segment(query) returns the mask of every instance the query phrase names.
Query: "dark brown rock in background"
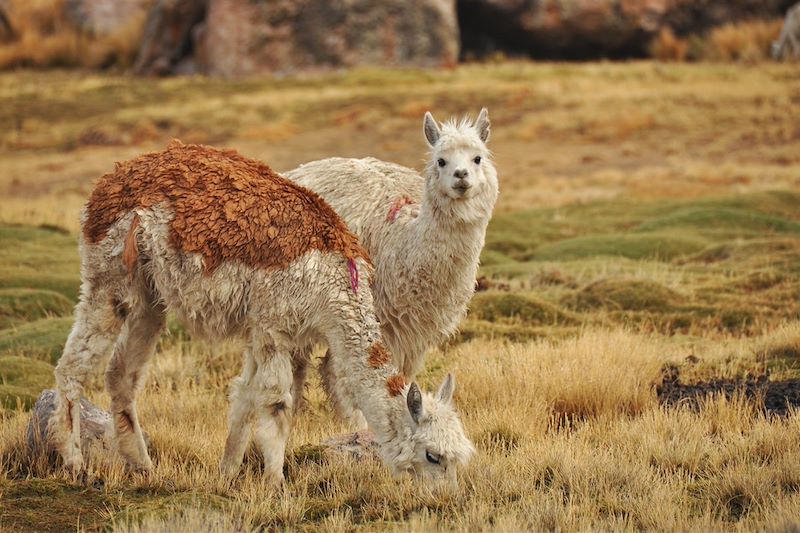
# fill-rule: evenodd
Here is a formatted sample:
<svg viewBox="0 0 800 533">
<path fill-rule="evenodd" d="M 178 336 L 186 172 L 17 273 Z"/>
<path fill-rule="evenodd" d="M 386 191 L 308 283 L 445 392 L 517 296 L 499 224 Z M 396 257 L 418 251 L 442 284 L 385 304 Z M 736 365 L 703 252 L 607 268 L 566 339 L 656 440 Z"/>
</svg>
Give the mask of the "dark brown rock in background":
<svg viewBox="0 0 800 533">
<path fill-rule="evenodd" d="M 9 14 L 9 10 L 10 4 L 9 0 L 0 0 L 0 42 L 6 42 L 12 40 L 15 36 L 15 32 L 11 25 Z"/>
<path fill-rule="evenodd" d="M 458 0 L 459 23 L 462 34 L 462 57 L 481 57 L 497 52 L 519 56 L 554 59 L 591 59 L 603 57 L 618 58 L 646 56 L 651 39 L 664 27 L 669 27 L 679 35 L 702 33 L 713 27 L 726 23 L 756 18 L 779 18 L 794 0 Z"/>
<path fill-rule="evenodd" d="M 208 74 L 226 77 L 262 73 L 285 73 L 302 70 L 371 65 L 451 66 L 458 61 L 459 42 L 454 0 L 249 0 L 209 0 L 208 14 L 204 31 L 202 50 L 197 59 Z"/>
<path fill-rule="evenodd" d="M 207 9 L 208 0 L 156 0 L 151 7 L 146 21 L 141 43 L 133 69 L 135 73 L 145 75 L 164 75 L 178 73 L 191 73 L 197 70 L 194 60 L 196 54 L 197 34 L 201 32 Z"/>
</svg>

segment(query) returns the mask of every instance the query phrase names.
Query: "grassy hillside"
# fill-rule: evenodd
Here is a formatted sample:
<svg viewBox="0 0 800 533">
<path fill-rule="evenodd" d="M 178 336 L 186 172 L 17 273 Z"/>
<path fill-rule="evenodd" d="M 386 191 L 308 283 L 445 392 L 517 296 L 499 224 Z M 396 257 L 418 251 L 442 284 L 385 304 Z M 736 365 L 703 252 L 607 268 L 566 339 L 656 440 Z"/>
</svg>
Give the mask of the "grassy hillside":
<svg viewBox="0 0 800 533">
<path fill-rule="evenodd" d="M 296 79 L 252 79 L 232 83 L 199 79 L 143 80 L 68 73 L 0 75 L 0 233 L 0 529 L 216 530 L 270 528 L 309 530 L 544 529 L 790 530 L 800 522 L 800 329 L 800 139 L 796 69 L 788 66 L 670 65 L 643 63 L 571 65 L 501 64 L 463 67 L 449 72 L 369 71 Z M 80 207 L 94 180 L 119 160 L 162 145 L 171 137 L 234 146 L 281 169 L 327 155 L 377 156 L 420 168 L 424 150 L 420 125 L 422 112 L 474 112 L 488 104 L 502 191 L 482 257 L 480 288 L 457 337 L 431 352 L 420 384 L 432 389 L 449 370 L 457 376 L 456 404 L 479 453 L 462 475 L 460 493 L 447 497 L 419 493 L 409 481 L 392 479 L 379 463 L 322 455 L 319 442 L 348 430 L 334 417 L 314 375 L 290 442 L 284 488 L 264 487 L 254 455 L 233 488 L 223 485 L 216 472 L 224 440 L 227 386 L 240 369 L 237 345 L 211 346 L 188 338 L 175 323 L 161 341 L 137 409 L 149 438 L 156 471 L 149 477 L 129 474 L 113 458 L 99 457 L 88 487 L 27 458 L 23 444 L 28 411 L 42 389 L 53 385 L 52 371 L 69 331 L 80 282 L 76 232 Z M 87 395 L 102 407 L 109 405 L 98 375 Z"/>
</svg>

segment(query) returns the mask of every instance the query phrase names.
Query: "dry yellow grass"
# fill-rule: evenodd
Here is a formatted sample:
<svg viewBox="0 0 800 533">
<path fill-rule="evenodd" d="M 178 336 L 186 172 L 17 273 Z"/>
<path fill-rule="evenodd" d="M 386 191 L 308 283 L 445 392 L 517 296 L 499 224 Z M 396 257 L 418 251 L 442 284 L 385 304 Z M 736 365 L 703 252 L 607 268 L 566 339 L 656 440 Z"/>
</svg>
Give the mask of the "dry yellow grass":
<svg viewBox="0 0 800 533">
<path fill-rule="evenodd" d="M 307 392 L 309 406 L 298 417 L 292 437 L 287 484 L 278 491 L 264 486 L 253 462 L 232 489 L 221 482 L 216 469 L 225 433 L 225 384 L 234 373 L 239 360 L 234 346 L 215 354 L 210 362 L 202 345 L 167 344 L 159 353 L 140 403 L 141 419 L 153 442 L 155 470 L 150 478 L 129 475 L 117 464 L 97 463 L 106 508 L 95 515 L 84 508 L 84 525 L 91 528 L 98 519 L 116 522 L 122 531 L 191 530 L 202 522 L 210 530 L 273 528 L 397 530 L 646 529 L 673 530 L 724 528 L 761 529 L 767 525 L 795 525 L 800 507 L 800 413 L 791 414 L 786 420 L 765 418 L 740 399 L 710 398 L 702 411 L 660 408 L 651 389 L 662 361 L 680 352 L 671 341 L 620 331 L 589 330 L 570 340 L 519 345 L 483 341 L 465 344 L 448 353 L 434 355 L 431 367 L 449 366 L 461 378 L 456 401 L 480 453 L 463 473 L 460 493 L 446 498 L 419 494 L 408 480 L 393 480 L 377 462 L 354 463 L 339 457 L 323 458 L 307 451 L 328 436 L 344 430 L 325 403 L 316 378 Z M 6 420 L 0 430 L 0 449 L 13 455 L 19 450 L 26 414 Z M 3 493 L 14 493 L 14 483 L 25 487 L 23 462 L 18 461 L 0 483 Z M 67 487 L 62 477 L 35 469 L 29 473 Z M 95 391 L 90 395 L 104 405 L 106 396 Z M 439 379 L 436 370 L 424 376 L 428 382 Z"/>
<path fill-rule="evenodd" d="M 769 58 L 772 44 L 779 37 L 784 21 L 779 19 L 772 21 L 752 21 L 728 24 L 712 30 L 708 36 L 705 54 L 705 58 L 720 61 L 756 61 Z"/>
</svg>

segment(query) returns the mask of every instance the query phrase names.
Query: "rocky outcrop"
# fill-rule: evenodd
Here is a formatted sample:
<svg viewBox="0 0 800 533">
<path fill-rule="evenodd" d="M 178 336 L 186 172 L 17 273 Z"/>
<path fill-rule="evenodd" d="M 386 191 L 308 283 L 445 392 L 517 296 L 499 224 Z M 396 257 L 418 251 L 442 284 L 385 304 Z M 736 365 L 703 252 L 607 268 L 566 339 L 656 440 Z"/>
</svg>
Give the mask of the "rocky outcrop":
<svg viewBox="0 0 800 533">
<path fill-rule="evenodd" d="M 196 58 L 208 74 L 226 77 L 262 73 L 285 73 L 301 70 L 334 68 L 361 65 L 388 65 L 443 66 L 454 65 L 458 59 L 459 43 L 454 0 L 276 0 L 266 1 L 210 0 L 201 53 Z"/>
<path fill-rule="evenodd" d="M 729 22 L 754 18 L 779 18 L 793 0 L 458 0 L 459 22 L 462 34 L 462 57 L 482 56 L 499 51 L 507 54 L 540 58 L 573 59 L 589 59 L 601 57 L 631 57 L 646 56 L 651 39 L 664 27 L 669 27 L 679 35 L 702 33 L 712 27 Z"/>
<path fill-rule="evenodd" d="M 208 0 L 156 0 L 150 9 L 133 69 L 135 73 L 145 75 L 164 75 L 178 73 L 194 73 L 197 69 L 195 58 L 198 52 L 197 47 L 202 38 L 202 33 L 205 23 Z"/>
<path fill-rule="evenodd" d="M 118 31 L 145 14 L 152 0 L 65 0 L 64 11 L 67 18 L 73 25 L 88 33 L 95 35 L 106 35 Z"/>
<path fill-rule="evenodd" d="M 0 0 L 0 43 L 8 41 L 14 38 L 15 34 L 10 22 L 9 13 L 9 0 Z"/>
</svg>

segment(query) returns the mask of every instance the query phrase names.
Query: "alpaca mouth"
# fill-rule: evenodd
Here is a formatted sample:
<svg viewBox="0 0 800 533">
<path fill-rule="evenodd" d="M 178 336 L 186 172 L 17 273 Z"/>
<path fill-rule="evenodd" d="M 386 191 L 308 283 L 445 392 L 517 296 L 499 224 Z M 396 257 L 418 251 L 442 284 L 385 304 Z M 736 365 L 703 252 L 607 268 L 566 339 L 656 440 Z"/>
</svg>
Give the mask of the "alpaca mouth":
<svg viewBox="0 0 800 533">
<path fill-rule="evenodd" d="M 458 196 L 458 198 L 464 198 L 466 194 L 472 187 L 471 185 L 462 183 L 463 184 L 459 184 L 452 187 L 453 191 L 455 191 Z"/>
</svg>

